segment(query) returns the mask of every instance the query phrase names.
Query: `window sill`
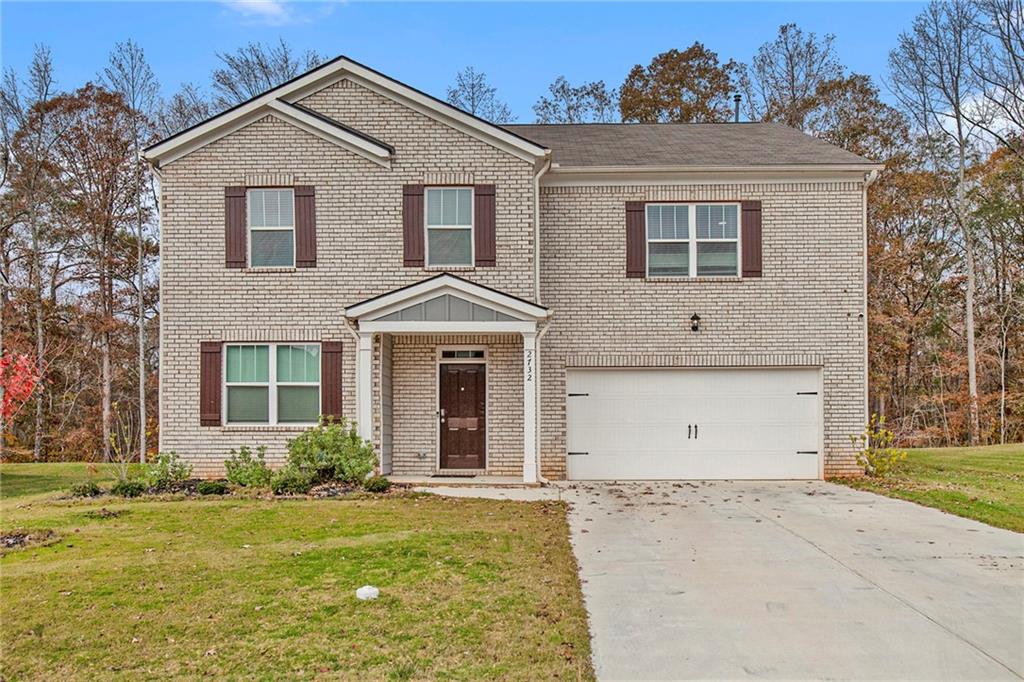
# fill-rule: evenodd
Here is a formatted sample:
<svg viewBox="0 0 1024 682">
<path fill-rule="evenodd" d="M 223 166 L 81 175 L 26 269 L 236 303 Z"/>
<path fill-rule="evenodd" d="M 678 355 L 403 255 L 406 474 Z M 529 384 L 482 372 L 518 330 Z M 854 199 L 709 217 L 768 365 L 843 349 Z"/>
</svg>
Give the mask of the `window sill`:
<svg viewBox="0 0 1024 682">
<path fill-rule="evenodd" d="M 658 283 L 693 283 L 716 282 L 737 282 L 755 278 L 736 276 L 708 276 L 686 277 L 656 277 L 646 276 L 643 281 Z"/>
<path fill-rule="evenodd" d="M 425 266 L 423 269 L 427 271 L 442 272 L 467 272 L 477 270 L 476 266 L 470 265 L 449 266 L 435 265 L 430 266 Z"/>
<path fill-rule="evenodd" d="M 317 425 L 314 423 L 308 424 L 270 425 L 251 424 L 247 425 L 242 424 L 224 425 L 220 426 L 220 431 L 224 433 L 241 432 L 284 432 L 289 433 L 302 432 Z"/>
<path fill-rule="evenodd" d="M 243 268 L 243 272 L 248 273 L 291 273 L 295 272 L 299 269 L 295 267 L 248 267 Z"/>
</svg>

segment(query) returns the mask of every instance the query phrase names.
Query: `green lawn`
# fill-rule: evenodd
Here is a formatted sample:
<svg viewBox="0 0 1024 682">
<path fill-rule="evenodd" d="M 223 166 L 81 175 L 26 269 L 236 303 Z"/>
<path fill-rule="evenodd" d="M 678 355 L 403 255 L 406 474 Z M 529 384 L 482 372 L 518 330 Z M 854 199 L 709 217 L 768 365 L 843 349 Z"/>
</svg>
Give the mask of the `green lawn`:
<svg viewBox="0 0 1024 682">
<path fill-rule="evenodd" d="M 92 480 L 99 485 L 109 485 L 117 479 L 115 465 L 74 462 L 68 463 L 25 464 L 0 464 L 0 499 L 6 499 L 26 496 L 66 489 L 76 483 Z M 134 471 L 138 465 L 132 465 Z"/>
<path fill-rule="evenodd" d="M 910 450 L 904 468 L 891 478 L 883 480 L 867 478 L 839 480 L 853 487 L 907 500 L 1000 527 L 1024 533 L 1024 443 L 999 446 L 925 449 Z"/>
<path fill-rule="evenodd" d="M 559 503 L 524 503 L 395 495 L 343 500 L 202 499 L 194 500 L 61 500 L 43 493 L 41 478 L 61 487 L 86 473 L 60 465 L 0 465 L 5 500 L 0 501 L 0 529 L 53 529 L 61 538 L 54 544 L 10 550 L 0 558 L 0 636 L 0 679 L 203 677 L 370 679 L 592 679 L 588 629 L 563 506 Z M 353 592 L 363 584 L 377 585 L 383 594 L 377 601 L 359 602 Z M 96 515 L 101 508 L 123 515 Z"/>
</svg>

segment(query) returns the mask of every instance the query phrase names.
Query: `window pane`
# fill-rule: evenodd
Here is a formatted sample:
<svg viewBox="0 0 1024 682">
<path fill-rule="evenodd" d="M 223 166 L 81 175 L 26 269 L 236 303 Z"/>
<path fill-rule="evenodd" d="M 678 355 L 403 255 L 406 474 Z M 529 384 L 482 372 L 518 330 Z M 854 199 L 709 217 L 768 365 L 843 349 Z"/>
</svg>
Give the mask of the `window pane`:
<svg viewBox="0 0 1024 682">
<path fill-rule="evenodd" d="M 457 225 L 472 225 L 472 190 L 468 189 L 456 189 L 458 206 L 457 215 Z"/>
<path fill-rule="evenodd" d="M 666 276 L 688 276 L 689 246 L 687 242 L 655 242 L 649 244 L 648 257 L 648 272 L 651 277 Z"/>
<path fill-rule="evenodd" d="M 265 383 L 269 381 L 269 347 L 265 345 L 249 345 L 245 346 L 227 346 L 227 383 L 248 382 Z"/>
<path fill-rule="evenodd" d="M 726 205 L 722 207 L 723 234 L 723 238 L 729 239 L 733 239 L 737 238 L 738 228 L 738 207 L 734 205 Z"/>
<path fill-rule="evenodd" d="M 440 225 L 441 223 L 442 190 L 436 189 L 426 189 L 427 213 L 427 225 Z"/>
<path fill-rule="evenodd" d="M 313 345 L 279 345 L 277 349 L 277 382 L 318 382 L 320 377 L 319 356 L 319 346 Z"/>
<path fill-rule="evenodd" d="M 698 205 L 697 210 L 697 239 L 737 239 L 738 225 L 738 208 L 734 205 Z"/>
<path fill-rule="evenodd" d="M 252 241 L 251 258 L 251 267 L 290 267 L 294 266 L 293 247 L 293 230 L 251 230 L 250 235 Z"/>
<path fill-rule="evenodd" d="M 647 215 L 648 239 L 661 239 L 661 206 L 657 205 L 647 205 Z"/>
<path fill-rule="evenodd" d="M 445 189 L 441 191 L 443 196 L 442 205 L 442 225 L 457 225 L 457 194 L 458 190 L 452 189 Z"/>
<path fill-rule="evenodd" d="M 255 227 L 294 227 L 294 206 L 293 191 L 289 189 L 254 189 L 248 191 L 249 203 L 249 225 Z"/>
<path fill-rule="evenodd" d="M 697 276 L 737 276 L 737 244 L 733 242 L 716 242 L 714 243 L 698 243 L 697 252 Z"/>
<path fill-rule="evenodd" d="M 471 245 L 472 233 L 471 229 L 428 229 L 428 243 L 429 265 L 473 265 L 471 260 L 472 254 Z"/>
<path fill-rule="evenodd" d="M 278 423 L 293 423 L 297 422 L 308 423 L 316 422 L 319 416 L 319 386 L 279 386 L 277 391 L 278 399 Z"/>
<path fill-rule="evenodd" d="M 227 391 L 227 422 L 250 422 L 265 423 L 269 422 L 269 388 L 254 386 L 228 386 Z"/>
</svg>

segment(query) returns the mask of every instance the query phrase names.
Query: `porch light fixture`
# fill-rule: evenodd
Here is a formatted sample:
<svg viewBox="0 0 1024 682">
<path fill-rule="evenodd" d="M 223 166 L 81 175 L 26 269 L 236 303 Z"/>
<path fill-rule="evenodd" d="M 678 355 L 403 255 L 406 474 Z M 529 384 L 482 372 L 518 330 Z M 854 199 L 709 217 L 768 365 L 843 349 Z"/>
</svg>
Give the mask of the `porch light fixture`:
<svg viewBox="0 0 1024 682">
<path fill-rule="evenodd" d="M 691 327 L 691 331 L 695 332 L 699 331 L 700 320 L 701 320 L 700 316 L 696 312 L 690 317 Z"/>
</svg>

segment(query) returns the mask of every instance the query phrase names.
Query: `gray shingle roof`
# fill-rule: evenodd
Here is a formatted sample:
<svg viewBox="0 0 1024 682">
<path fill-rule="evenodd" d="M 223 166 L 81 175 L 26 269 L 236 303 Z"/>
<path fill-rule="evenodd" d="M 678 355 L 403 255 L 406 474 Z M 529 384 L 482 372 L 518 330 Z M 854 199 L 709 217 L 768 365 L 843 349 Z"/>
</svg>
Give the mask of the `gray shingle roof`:
<svg viewBox="0 0 1024 682">
<path fill-rule="evenodd" d="M 510 124 L 503 127 L 514 133 L 551 149 L 553 153 L 553 162 L 563 167 L 682 166 L 752 166 L 858 164 L 870 165 L 874 162 L 784 125 L 772 123 L 710 123 L 706 124 Z"/>
</svg>

